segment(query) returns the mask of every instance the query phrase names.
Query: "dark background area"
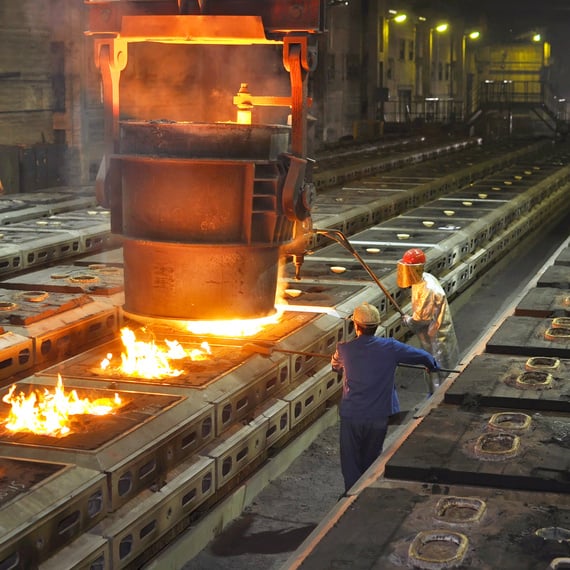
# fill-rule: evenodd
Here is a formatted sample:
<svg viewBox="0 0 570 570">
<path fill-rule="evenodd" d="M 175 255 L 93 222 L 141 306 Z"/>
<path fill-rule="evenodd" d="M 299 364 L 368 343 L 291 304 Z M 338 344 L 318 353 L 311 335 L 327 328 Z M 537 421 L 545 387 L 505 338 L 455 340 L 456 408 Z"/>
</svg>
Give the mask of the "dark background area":
<svg viewBox="0 0 570 570">
<path fill-rule="evenodd" d="M 527 41 L 533 33 L 538 33 L 552 45 L 551 78 L 555 91 L 559 97 L 570 98 L 570 66 L 567 55 L 570 51 L 570 0 L 409 0 L 408 7 L 420 13 L 450 18 L 463 18 L 468 26 L 484 30 L 488 41 L 496 43 L 519 41 Z"/>
</svg>

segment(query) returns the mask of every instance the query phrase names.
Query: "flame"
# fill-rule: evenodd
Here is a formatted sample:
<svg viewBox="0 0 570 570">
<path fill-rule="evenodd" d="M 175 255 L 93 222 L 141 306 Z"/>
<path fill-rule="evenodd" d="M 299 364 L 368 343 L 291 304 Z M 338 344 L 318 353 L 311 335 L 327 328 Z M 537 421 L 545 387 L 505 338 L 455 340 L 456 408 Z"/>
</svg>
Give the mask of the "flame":
<svg viewBox="0 0 570 570">
<path fill-rule="evenodd" d="M 82 414 L 97 415 L 107 415 L 123 404 L 117 393 L 114 398 L 99 398 L 91 401 L 87 398 L 81 399 L 75 390 L 65 393 L 61 375 L 58 374 L 58 381 L 53 393 L 46 388 L 43 393 L 38 390 L 34 390 L 27 396 L 22 392 L 16 393 L 16 384 L 12 385 L 8 393 L 2 398 L 3 402 L 11 405 L 11 409 L 4 423 L 7 429 L 14 432 L 27 431 L 35 434 L 61 437 L 71 434 L 70 416 Z"/>
<path fill-rule="evenodd" d="M 160 347 L 153 341 L 148 342 L 137 340 L 134 332 L 125 326 L 121 331 L 121 339 L 125 348 L 125 352 L 121 354 L 121 363 L 117 368 L 119 372 L 127 375 L 150 379 L 169 377 L 175 377 L 181 375 L 184 371 L 172 367 L 170 361 L 188 358 L 192 360 L 206 360 L 211 353 L 211 349 L 207 342 L 203 342 L 200 347 L 187 350 L 176 340 L 165 339 L 165 347 Z M 109 353 L 100 365 L 102 371 L 112 368 L 113 355 Z"/>
<path fill-rule="evenodd" d="M 242 320 L 238 319 L 228 320 L 196 321 L 186 321 L 186 330 L 194 334 L 201 335 L 209 335 L 227 337 L 243 337 L 252 336 L 260 332 L 266 326 L 278 323 L 283 312 L 281 309 L 272 315 L 255 319 L 248 319 Z"/>
</svg>

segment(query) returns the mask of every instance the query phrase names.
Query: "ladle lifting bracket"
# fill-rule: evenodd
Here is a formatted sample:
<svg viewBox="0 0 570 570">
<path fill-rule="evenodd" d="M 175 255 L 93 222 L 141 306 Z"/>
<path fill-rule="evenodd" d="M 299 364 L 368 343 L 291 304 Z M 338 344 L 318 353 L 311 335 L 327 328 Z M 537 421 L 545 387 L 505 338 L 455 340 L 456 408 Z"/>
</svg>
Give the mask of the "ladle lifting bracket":
<svg viewBox="0 0 570 570">
<path fill-rule="evenodd" d="M 96 179 L 96 192 L 99 203 L 108 207 L 113 182 L 119 175 L 113 172 L 114 167 L 110 157 L 118 151 L 119 137 L 119 86 L 121 73 L 126 67 L 128 60 L 128 44 L 134 42 L 161 42 L 185 44 L 216 44 L 239 45 L 264 44 L 283 44 L 283 65 L 290 75 L 291 93 L 291 151 L 296 157 L 305 158 L 307 153 L 306 130 L 307 132 L 308 96 L 307 73 L 315 69 L 317 62 L 317 46 L 310 46 L 308 40 L 309 28 L 304 32 L 282 32 L 282 39 L 268 39 L 261 16 L 241 15 L 165 15 L 156 16 L 143 15 L 113 14 L 107 29 L 101 29 L 101 20 L 97 19 L 90 21 L 95 27 L 85 33 L 94 37 L 95 62 L 102 75 L 105 119 L 105 152 Z"/>
</svg>

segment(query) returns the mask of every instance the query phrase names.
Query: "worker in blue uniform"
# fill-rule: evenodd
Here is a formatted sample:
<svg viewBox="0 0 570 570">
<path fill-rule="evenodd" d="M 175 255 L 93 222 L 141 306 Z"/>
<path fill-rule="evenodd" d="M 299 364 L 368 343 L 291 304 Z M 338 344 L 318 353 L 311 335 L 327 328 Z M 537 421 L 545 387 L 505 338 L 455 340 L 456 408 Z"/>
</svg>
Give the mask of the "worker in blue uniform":
<svg viewBox="0 0 570 570">
<path fill-rule="evenodd" d="M 377 308 L 369 303 L 363 303 L 354 310 L 352 318 L 354 322 L 356 338 L 346 342 L 339 342 L 331 361 L 333 370 L 343 374 L 343 388 L 340 406 L 340 458 L 346 493 L 376 459 L 382 451 L 387 429 L 389 417 L 399 411 L 395 383 L 395 371 L 398 364 L 420 365 L 431 371 L 436 371 L 439 367 L 435 358 L 425 350 L 413 347 L 392 338 L 385 338 L 374 336 L 380 323 L 380 316 Z"/>
</svg>

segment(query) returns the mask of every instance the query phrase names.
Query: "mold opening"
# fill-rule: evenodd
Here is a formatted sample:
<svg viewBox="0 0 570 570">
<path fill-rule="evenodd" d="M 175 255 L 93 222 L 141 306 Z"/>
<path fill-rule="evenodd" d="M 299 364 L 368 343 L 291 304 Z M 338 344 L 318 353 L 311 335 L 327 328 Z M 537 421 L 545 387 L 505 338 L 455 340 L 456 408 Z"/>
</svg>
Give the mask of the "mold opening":
<svg viewBox="0 0 570 570">
<path fill-rule="evenodd" d="M 515 412 L 500 412 L 492 416 L 489 421 L 489 427 L 507 430 L 525 430 L 529 428 L 532 420 L 531 416 L 527 414 Z"/>
<path fill-rule="evenodd" d="M 436 570 L 455 567 L 461 564 L 466 552 L 468 544 L 468 540 L 466 536 L 460 533 L 451 531 L 432 530 L 419 532 L 410 545 L 408 555 L 414 566 L 426 570 Z"/>
<path fill-rule="evenodd" d="M 486 503 L 482 499 L 467 497 L 444 497 L 438 501 L 435 510 L 437 519 L 450 523 L 472 523 L 479 522 L 482 518 L 486 510 Z"/>
<path fill-rule="evenodd" d="M 520 438 L 515 435 L 503 432 L 484 434 L 477 439 L 474 450 L 477 457 L 484 460 L 499 461 L 513 457 L 517 454 L 520 448 Z"/>
</svg>

